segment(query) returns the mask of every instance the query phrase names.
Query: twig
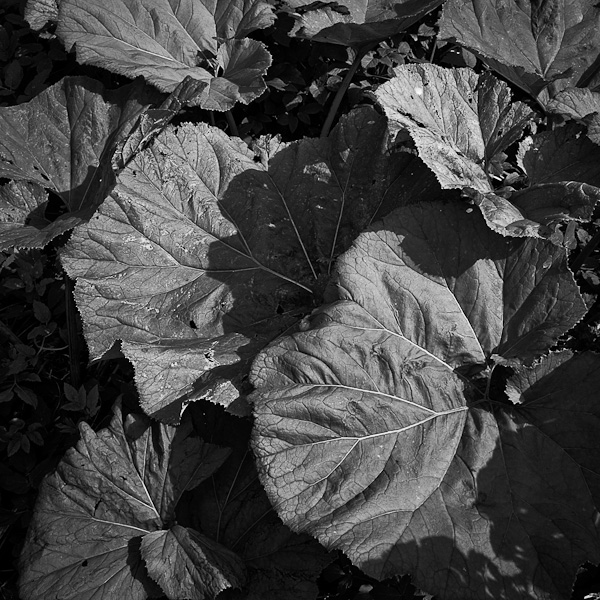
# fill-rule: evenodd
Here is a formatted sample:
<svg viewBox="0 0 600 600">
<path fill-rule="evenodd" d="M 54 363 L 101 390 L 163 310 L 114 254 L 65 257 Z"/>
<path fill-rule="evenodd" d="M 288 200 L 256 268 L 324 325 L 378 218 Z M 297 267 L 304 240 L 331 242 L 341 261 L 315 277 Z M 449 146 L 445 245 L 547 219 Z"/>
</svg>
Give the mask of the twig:
<svg viewBox="0 0 600 600">
<path fill-rule="evenodd" d="M 225 114 L 229 127 L 230 131 L 233 136 L 240 137 L 238 129 L 232 114 L 231 115 L 231 111 L 226 111 Z"/>
<path fill-rule="evenodd" d="M 74 388 L 79 389 L 81 382 L 80 358 L 81 348 L 77 325 L 77 314 L 73 294 L 73 284 L 70 278 L 64 273 L 65 291 L 66 315 L 67 332 L 69 352 L 69 359 L 71 380 L 71 384 Z"/>
<path fill-rule="evenodd" d="M 358 48 L 356 56 L 351 66 L 345 76 L 335 96 L 324 124 L 321 131 L 320 137 L 323 138 L 327 137 L 331 128 L 339 107 L 346 92 L 349 87 L 354 75 L 361 63 L 362 59 L 368 51 L 377 46 L 378 43 L 370 43 Z"/>
<path fill-rule="evenodd" d="M 592 253 L 595 249 L 600 243 L 600 229 L 594 235 L 588 242 L 580 252 L 577 257 L 575 257 L 570 266 L 572 271 L 575 272 L 579 270 L 583 265 L 585 261 Z"/>
</svg>

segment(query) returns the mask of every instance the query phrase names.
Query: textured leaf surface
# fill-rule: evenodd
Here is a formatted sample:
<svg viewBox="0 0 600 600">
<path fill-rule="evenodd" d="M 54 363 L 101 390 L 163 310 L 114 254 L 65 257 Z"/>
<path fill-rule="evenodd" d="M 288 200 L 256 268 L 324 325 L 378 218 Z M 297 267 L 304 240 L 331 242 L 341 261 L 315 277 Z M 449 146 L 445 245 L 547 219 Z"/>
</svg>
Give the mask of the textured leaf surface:
<svg viewBox="0 0 600 600">
<path fill-rule="evenodd" d="M 195 393 L 190 386 L 202 375 L 239 362 L 241 368 L 254 353 L 281 330 L 297 322 L 323 288 L 334 259 L 349 246 L 356 234 L 373 220 L 408 199 L 423 198 L 440 190 L 419 161 L 408 155 L 383 154 L 387 144 L 385 120 L 369 108 L 346 116 L 326 140 L 309 140 L 287 145 L 274 142 L 259 147 L 260 161 L 240 141 L 232 140 L 219 130 L 205 125 L 168 129 L 122 173 L 112 198 L 106 201 L 88 227 L 78 228 L 61 260 L 69 274 L 77 279 L 76 300 L 84 320 L 86 337 L 92 358 L 100 357 L 118 339 L 124 340 L 126 353 L 133 360 L 145 410 L 168 420 L 178 420 L 181 401 L 171 416 L 165 408 L 185 394 Z M 424 172 L 426 176 L 407 185 L 402 176 Z"/>
<path fill-rule="evenodd" d="M 59 195 L 69 211 L 50 224 L 43 220 L 44 201 L 41 191 L 33 192 L 30 186 L 3 187 L 3 206 L 10 206 L 11 215 L 3 214 L 0 229 L 2 246 L 40 247 L 56 236 L 89 219 L 114 185 L 111 160 L 119 138 L 127 134 L 151 99 L 145 95 L 143 84 L 137 83 L 109 92 L 97 81 L 83 77 L 68 77 L 45 90 L 28 103 L 12 107 L 0 107 L 0 124 L 3 134 L 0 140 L 0 177 L 34 183 Z"/>
<path fill-rule="evenodd" d="M 229 110 L 237 100 L 246 103 L 260 95 L 266 87 L 262 78 L 271 61 L 270 55 L 261 43 L 251 40 L 239 39 L 255 29 L 270 26 L 274 19 L 271 6 L 261 0 L 219 0 L 215 2 L 187 0 L 172 3 L 168 0 L 112 0 L 99 4 L 94 0 L 61 0 L 57 33 L 69 49 L 76 45 L 78 59 L 81 63 L 96 65 L 129 77 L 142 76 L 162 91 L 170 92 L 187 77 L 206 82 L 207 86 L 193 102 L 211 110 Z M 218 77 L 209 63 L 214 60 L 224 73 Z"/>
<path fill-rule="evenodd" d="M 32 29 L 37 31 L 43 28 L 48 21 L 56 21 L 58 16 L 58 5 L 57 0 L 28 0 L 25 6 L 24 13 L 24 17 Z"/>
<path fill-rule="evenodd" d="M 185 598 L 192 600 L 202 600 L 207 597 L 214 597 L 222 591 L 231 587 L 240 587 L 243 583 L 243 565 L 236 555 L 203 535 L 175 524 L 171 529 L 152 532 L 143 537 L 141 544 L 141 553 L 149 574 L 159 585 L 170 600 Z"/>
<path fill-rule="evenodd" d="M 148 419 L 132 415 L 123 422 L 120 409 L 116 408 L 110 427 L 95 434 L 86 424 L 82 425 L 80 442 L 66 454 L 55 472 L 44 480 L 20 561 L 20 593 L 24 600 L 54 598 L 79 600 L 120 597 L 145 600 L 148 595 L 156 595 L 158 588 L 148 577 L 140 554 L 140 540 L 148 533 L 161 530 L 174 517 L 174 508 L 183 492 L 194 487 L 218 469 L 228 455 L 228 451 L 189 437 L 189 429 L 150 424 Z"/>
<path fill-rule="evenodd" d="M 421 205 L 399 209 L 359 237 L 339 263 L 337 279 L 341 299 L 313 315 L 312 328 L 277 341 L 257 357 L 250 376 L 256 387 L 254 445 L 262 481 L 281 518 L 294 530 L 312 533 L 327 547 L 341 548 L 362 570 L 381 578 L 409 570 L 417 586 L 444 599 L 568 597 L 577 565 L 591 556 L 599 556 L 597 496 L 586 483 L 598 476 L 581 472 L 588 462 L 577 464 L 569 453 L 569 433 L 551 443 L 545 435 L 550 428 L 560 432 L 564 420 L 543 412 L 532 422 L 529 412 L 492 401 L 486 379 L 474 375 L 492 353 L 508 357 L 532 357 L 545 351 L 562 331 L 573 325 L 585 311 L 562 250 L 545 241 L 503 238 L 490 231 L 477 211 L 466 213 L 461 203 Z M 600 372 L 597 356 L 590 378 L 572 377 L 579 387 L 555 386 L 552 404 L 573 406 L 578 419 L 590 410 L 598 419 L 598 404 L 592 400 Z M 546 399 L 536 395 L 531 402 L 543 407 Z M 576 444 L 594 444 L 589 434 Z M 565 433 L 576 428 L 565 424 Z"/>
<path fill-rule="evenodd" d="M 420 157 L 432 169 L 443 188 L 457 188 L 468 186 L 481 192 L 492 191 L 486 172 L 487 166 L 495 155 L 520 138 L 524 128 L 533 113 L 523 103 L 511 103 L 510 91 L 507 86 L 490 75 L 479 76 L 470 69 L 446 69 L 432 65 L 403 65 L 395 70 L 397 76 L 380 87 L 375 93 L 389 120 L 392 133 L 406 128 L 416 144 Z"/>
<path fill-rule="evenodd" d="M 291 33 L 314 41 L 351 46 L 360 46 L 384 40 L 406 29 L 442 4 L 444 0 L 403 0 L 392 4 L 381 0 L 345 0 L 333 3 L 316 3 L 305 0 L 286 0 L 286 4 L 291 8 L 302 13 Z"/>
<path fill-rule="evenodd" d="M 448 0 L 444 6 L 440 23 L 440 38 L 456 40 L 460 44 L 482 55 L 499 73 L 536 96 L 546 84 L 553 82 L 550 87 L 551 95 L 566 87 L 576 85 L 584 73 L 596 59 L 600 51 L 600 8 L 594 0 L 547 0 L 540 2 L 509 0 Z"/>
<path fill-rule="evenodd" d="M 250 427 L 249 423 L 228 415 L 223 415 L 220 408 L 202 403 L 191 407 L 193 419 L 202 436 L 213 443 L 232 447 L 232 454 L 220 470 L 194 490 L 189 500 L 191 524 L 211 538 L 232 549 L 243 558 L 248 571 L 247 583 L 241 591 L 229 592 L 232 600 L 314 600 L 318 590 L 315 581 L 322 570 L 333 558 L 313 539 L 306 535 L 295 534 L 283 525 L 275 513 L 258 479 L 253 457 L 247 446 Z"/>
</svg>

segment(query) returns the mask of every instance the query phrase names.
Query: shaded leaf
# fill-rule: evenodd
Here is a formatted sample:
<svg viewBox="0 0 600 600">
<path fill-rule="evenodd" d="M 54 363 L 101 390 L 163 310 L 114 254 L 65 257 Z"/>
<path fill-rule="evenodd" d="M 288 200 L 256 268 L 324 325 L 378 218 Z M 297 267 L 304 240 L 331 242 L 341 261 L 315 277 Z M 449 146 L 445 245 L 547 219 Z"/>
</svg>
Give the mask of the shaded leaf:
<svg viewBox="0 0 600 600">
<path fill-rule="evenodd" d="M 99 82 L 83 77 L 67 77 L 45 90 L 28 103 L 16 106 L 0 108 L 0 123 L 3 133 L 0 143 L 0 176 L 19 181 L 3 187 L 0 201 L 10 212 L 1 216 L 0 237 L 3 246 L 41 247 L 58 235 L 89 219 L 99 205 L 109 193 L 114 183 L 111 160 L 119 138 L 127 134 L 150 101 L 141 82 L 108 92 Z M 59 195 L 68 211 L 51 223 L 46 222 L 43 214 L 46 198 L 43 187 Z M 25 186 L 19 182 L 31 182 Z"/>
<path fill-rule="evenodd" d="M 586 88 L 569 88 L 559 93 L 548 105 L 549 110 L 555 111 L 574 119 L 584 122 L 587 126 L 587 134 L 590 140 L 600 146 L 600 93 L 592 91 Z"/>
<path fill-rule="evenodd" d="M 409 571 L 416 586 L 445 600 L 506 599 L 568 597 L 577 566 L 586 559 L 600 556 L 597 474 L 590 458 L 581 458 L 570 447 L 589 448 L 595 444 L 595 427 L 585 425 L 579 439 L 575 423 L 592 415 L 595 424 L 600 415 L 595 397 L 600 375 L 600 360 L 591 354 L 583 374 L 577 367 L 565 386 L 558 377 L 518 408 L 499 401 L 488 385 L 494 371 L 484 370 L 492 353 L 523 360 L 544 352 L 562 331 L 575 323 L 585 310 L 566 265 L 564 251 L 545 241 L 506 239 L 490 231 L 477 211 L 466 213 L 460 203 L 402 207 L 358 237 L 352 249 L 340 259 L 337 276 L 340 300 L 317 311 L 308 330 L 278 340 L 258 355 L 250 375 L 256 390 L 253 441 L 262 481 L 279 515 L 293 530 L 310 532 L 328 548 L 341 548 L 355 564 L 377 579 Z M 553 406 L 568 409 L 570 423 L 556 415 Z"/>
<path fill-rule="evenodd" d="M 406 29 L 440 6 L 445 0 L 403 0 L 392 4 L 376 0 L 359 1 L 355 0 L 343 0 L 336 2 L 317 3 L 306 0 L 286 0 L 286 5 L 300 13 L 291 34 L 321 42 L 350 46 L 361 46 L 386 39 Z"/>
<path fill-rule="evenodd" d="M 326 140 L 307 139 L 290 145 L 264 139 L 257 147 L 258 157 L 242 143 L 207 125 L 168 128 L 122 172 L 112 198 L 106 201 L 90 224 L 77 230 L 61 259 L 68 273 L 77 280 L 76 297 L 92 358 L 100 357 L 118 339 L 123 339 L 125 352 L 134 363 L 144 410 L 174 423 L 185 400 L 214 395 L 213 383 L 220 385 L 223 367 L 230 379 L 236 362 L 242 375 L 253 355 L 277 334 L 294 325 L 318 302 L 335 258 L 348 247 L 358 232 L 374 219 L 406 201 L 433 196 L 440 190 L 421 162 L 408 154 L 387 154 L 386 121 L 371 109 L 361 109 L 345 117 Z M 404 176 L 421 174 L 425 176 L 404 181 Z"/>
<path fill-rule="evenodd" d="M 20 560 L 20 594 L 25 599 L 61 598 L 65 600 L 120 596 L 143 600 L 148 596 L 160 595 L 160 589 L 148 578 L 140 553 L 140 540 L 148 533 L 158 531 L 169 525 L 179 498 L 184 491 L 197 485 L 219 467 L 228 455 L 228 451 L 189 437 L 189 428 L 176 429 L 165 425 L 151 425 L 148 419 L 132 414 L 124 422 L 118 405 L 109 427 L 95 434 L 84 422 L 81 426 L 81 440 L 74 449 L 69 450 L 53 474 L 47 477 L 41 485 L 39 497 Z"/>
<path fill-rule="evenodd" d="M 215 444 L 225 444 L 232 447 L 232 455 L 219 471 L 193 491 L 188 501 L 188 508 L 192 525 L 239 554 L 244 560 L 249 575 L 243 590 L 227 593 L 231 600 L 238 598 L 246 600 L 313 600 L 317 593 L 316 577 L 333 558 L 317 542 L 308 536 L 295 534 L 283 525 L 275 513 L 258 479 L 252 455 L 248 448 L 250 426 L 248 422 L 223 414 L 219 408 L 200 403 L 192 408 L 192 416 L 203 437 Z"/>
<path fill-rule="evenodd" d="M 186 0 L 175 3 L 164 0 L 109 0 L 101 5 L 93 0 L 61 0 L 57 33 L 69 50 L 76 45 L 78 61 L 102 67 L 114 72 L 131 77 L 141 76 L 163 92 L 171 92 L 188 77 L 204 82 L 208 85 L 191 103 L 213 110 L 229 110 L 238 99 L 246 103 L 257 97 L 266 87 L 262 78 L 272 59 L 263 44 L 252 40 L 238 39 L 256 29 L 269 26 L 273 21 L 272 7 L 261 0 L 219 0 L 215 2 Z M 219 76 L 211 64 L 215 58 L 223 74 Z"/>
<path fill-rule="evenodd" d="M 530 185 L 571 181 L 589 184 L 596 187 L 600 187 L 600 148 L 586 137 L 581 126 L 574 123 L 569 123 L 563 127 L 539 133 L 521 143 L 518 155 L 520 165 L 528 176 Z"/>
<path fill-rule="evenodd" d="M 459 188 L 467 186 L 484 193 L 492 190 L 487 174 L 487 166 L 498 153 L 520 138 L 525 127 L 532 117 L 532 112 L 525 104 L 512 102 L 508 86 L 488 74 L 480 76 L 470 69 L 445 69 L 434 65 L 424 64 L 420 65 L 404 65 L 395 69 L 395 77 L 378 88 L 375 94 L 390 122 L 390 127 L 393 134 L 406 128 L 416 144 L 420 157 L 432 169 L 443 188 Z"/>
<path fill-rule="evenodd" d="M 493 230 L 502 235 L 552 238 L 556 226 L 564 222 L 573 220 L 584 222 L 591 220 L 595 206 L 600 198 L 600 188 L 581 183 L 568 181 L 553 183 L 541 183 L 513 193 L 508 200 L 491 192 L 482 194 L 473 190 L 465 192 L 480 209 L 487 223 Z"/>
<path fill-rule="evenodd" d="M 144 560 L 149 574 L 159 585 L 170 600 L 185 598 L 193 600 L 202 600 L 207 597 L 214 597 L 223 590 L 232 587 L 240 587 L 244 583 L 243 574 L 243 565 L 236 555 L 203 535 L 175 524 L 171 529 L 152 532 L 143 537 L 141 544 L 141 555 Z"/>
<path fill-rule="evenodd" d="M 444 6 L 440 23 L 440 39 L 457 41 L 461 45 L 480 54 L 496 71 L 542 101 L 548 101 L 548 91 L 540 95 L 543 88 L 548 86 L 550 96 L 567 87 L 577 85 L 586 71 L 595 61 L 600 51 L 600 8 L 594 0 L 569 0 L 562 2 L 547 0 L 540 2 L 509 0 L 448 0 Z"/>
</svg>

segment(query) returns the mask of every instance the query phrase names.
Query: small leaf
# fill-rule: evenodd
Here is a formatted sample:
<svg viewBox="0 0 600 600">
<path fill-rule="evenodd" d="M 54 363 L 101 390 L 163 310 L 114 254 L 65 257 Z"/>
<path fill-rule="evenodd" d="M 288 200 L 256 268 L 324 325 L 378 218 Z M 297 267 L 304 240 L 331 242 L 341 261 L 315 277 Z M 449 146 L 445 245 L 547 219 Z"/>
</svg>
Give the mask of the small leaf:
<svg viewBox="0 0 600 600">
<path fill-rule="evenodd" d="M 241 587 L 245 580 L 243 563 L 237 555 L 203 535 L 175 524 L 170 530 L 157 531 L 146 535 L 141 542 L 141 553 L 149 574 L 160 586 L 163 591 L 170 600 L 185 598 L 192 600 L 203 600 L 207 597 L 214 597 L 222 591 L 231 587 Z"/>
</svg>

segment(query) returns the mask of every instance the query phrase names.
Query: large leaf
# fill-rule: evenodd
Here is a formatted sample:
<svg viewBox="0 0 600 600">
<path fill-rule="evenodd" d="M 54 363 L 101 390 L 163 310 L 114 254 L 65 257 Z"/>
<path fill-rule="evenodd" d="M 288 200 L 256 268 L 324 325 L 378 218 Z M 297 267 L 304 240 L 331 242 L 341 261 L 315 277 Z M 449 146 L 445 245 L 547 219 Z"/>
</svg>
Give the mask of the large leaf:
<svg viewBox="0 0 600 600">
<path fill-rule="evenodd" d="M 235 363 L 243 370 L 256 351 L 281 331 L 297 322 L 318 300 L 334 260 L 366 225 L 408 199 L 425 198 L 440 190 L 419 161 L 407 154 L 387 153 L 386 121 L 371 109 L 363 109 L 346 116 L 327 139 L 287 144 L 262 142 L 258 158 L 240 141 L 228 138 L 221 130 L 204 125 L 167 129 L 150 148 L 138 155 L 122 173 L 112 198 L 106 201 L 90 224 L 77 230 L 61 259 L 69 275 L 78 279 L 75 293 L 92 359 L 101 356 L 119 338 L 127 355 L 133 362 L 145 412 L 176 422 L 183 400 L 210 396 L 214 391 L 206 377 L 213 373 L 221 383 L 224 368 L 230 380 Z M 406 185 L 403 175 L 424 173 L 423 178 Z M 199 387 L 193 384 L 204 375 Z"/>
<path fill-rule="evenodd" d="M 242 39 L 251 31 L 271 25 L 274 19 L 271 6 L 261 0 L 218 0 L 212 3 L 207 0 L 173 2 L 169 0 L 109 0 L 100 4 L 94 0 L 62 0 L 60 4 L 57 33 L 69 49 L 76 45 L 78 61 L 132 77 L 142 76 L 162 91 L 170 92 L 188 76 L 207 83 L 193 103 L 212 110 L 228 110 L 238 101 L 248 103 L 267 89 L 262 77 L 271 63 L 271 58 L 264 45 L 254 40 Z"/>
<path fill-rule="evenodd" d="M 543 0 L 536 2 L 529 0 L 448 0 L 444 6 L 440 26 L 440 39 L 453 40 L 478 53 L 498 72 L 536 97 L 548 84 L 551 96 L 561 89 L 578 84 L 583 76 L 596 60 L 600 51 L 600 8 L 594 0 Z M 539 97 L 543 101 L 549 99 L 547 91 Z"/>
<path fill-rule="evenodd" d="M 531 110 L 524 104 L 511 102 L 511 95 L 507 85 L 487 74 L 480 76 L 470 69 L 446 69 L 433 65 L 403 65 L 395 70 L 396 76 L 377 89 L 376 95 L 388 118 L 392 132 L 407 129 L 415 142 L 419 155 L 435 174 L 443 188 L 459 188 L 467 186 L 484 193 L 493 190 L 487 175 L 487 166 L 497 154 L 521 137 L 524 128 L 532 116 Z"/>
<path fill-rule="evenodd" d="M 486 371 L 492 353 L 517 361 L 541 354 L 586 311 L 561 249 L 545 241 L 504 238 L 490 231 L 477 211 L 466 212 L 461 202 L 401 208 L 359 236 L 352 249 L 340 259 L 337 278 L 340 300 L 314 314 L 310 329 L 279 340 L 258 355 L 250 375 L 256 390 L 254 445 L 263 484 L 280 516 L 293 530 L 310 532 L 329 548 L 340 548 L 368 574 L 381 578 L 409 571 L 416 585 L 444 600 L 568 598 L 574 573 L 581 561 L 599 559 L 597 465 L 571 449 L 595 446 L 595 430 L 583 421 L 600 417 L 596 396 L 600 375 L 600 360 L 590 355 L 583 370 L 574 363 L 518 407 L 508 406 L 494 390 L 498 366 Z M 565 417 L 558 418 L 554 407 L 566 410 Z"/>
<path fill-rule="evenodd" d="M 147 418 L 133 415 L 124 420 L 117 406 L 109 428 L 96 433 L 83 423 L 81 430 L 82 440 L 66 454 L 55 473 L 44 479 L 20 560 L 20 593 L 23 598 L 41 600 L 55 598 L 78 600 L 121 597 L 144 600 L 149 596 L 160 595 L 160 589 L 149 579 L 143 560 L 153 562 L 152 544 L 160 534 L 166 536 L 174 516 L 174 509 L 184 491 L 192 489 L 218 469 L 229 454 L 227 450 L 190 437 L 190 429 L 151 424 Z M 243 583 L 243 567 L 233 554 L 224 548 L 213 549 L 213 555 L 222 559 L 212 563 L 225 579 L 220 589 Z M 176 537 L 181 533 L 177 528 L 171 535 Z M 148 567 L 152 575 L 153 564 Z"/>
<path fill-rule="evenodd" d="M 45 90 L 28 103 L 12 107 L 0 107 L 0 124 L 3 134 L 0 140 L 0 177 L 31 183 L 35 186 L 18 184 L 3 188 L 1 203 L 11 211 L 0 215 L 0 244 L 3 249 L 14 245 L 24 247 L 42 247 L 54 237 L 88 220 L 110 191 L 114 183 L 111 161 L 120 138 L 126 136 L 139 116 L 153 99 L 145 91 L 141 81 L 109 92 L 97 81 L 83 77 L 67 77 Z M 65 206 L 67 212 L 51 223 L 43 221 L 47 200 L 43 187 L 59 195 Z"/>
<path fill-rule="evenodd" d="M 314 41 L 351 46 L 361 46 L 381 41 L 406 29 L 442 4 L 445 0 L 402 0 L 393 4 L 380 0 L 344 0 L 340 2 L 323 3 L 306 0 L 286 0 L 285 4 L 298 13 L 294 16 L 298 19 L 291 33 L 300 37 L 310 38 Z"/>
</svg>

